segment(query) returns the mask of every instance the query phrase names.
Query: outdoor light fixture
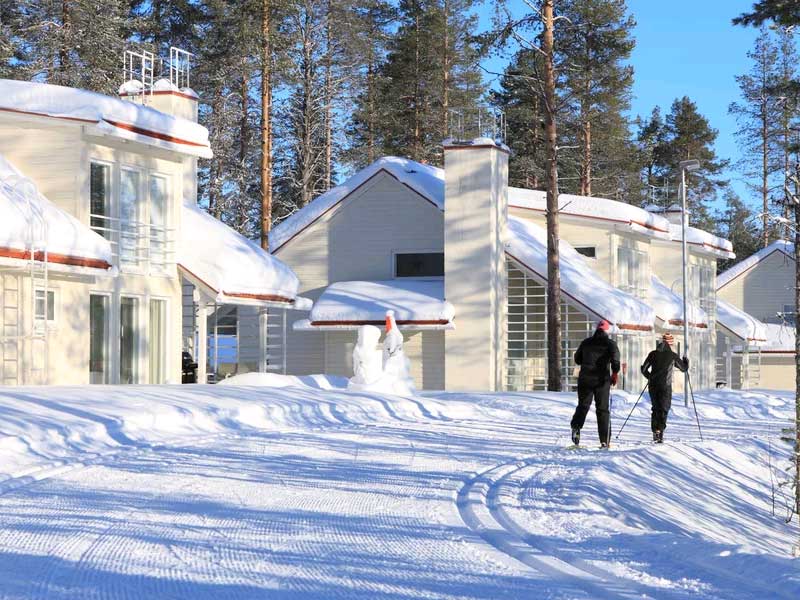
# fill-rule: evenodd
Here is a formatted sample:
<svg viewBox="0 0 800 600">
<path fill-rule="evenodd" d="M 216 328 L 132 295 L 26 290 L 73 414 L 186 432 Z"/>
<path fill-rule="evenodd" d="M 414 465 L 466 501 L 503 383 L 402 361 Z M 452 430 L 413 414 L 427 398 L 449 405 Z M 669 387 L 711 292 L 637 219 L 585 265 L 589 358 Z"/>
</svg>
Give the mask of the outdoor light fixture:
<svg viewBox="0 0 800 600">
<path fill-rule="evenodd" d="M 700 169 L 700 162 L 696 159 L 692 159 L 679 162 L 679 167 L 681 171 L 681 197 L 682 205 L 681 220 L 682 242 L 682 258 L 683 298 L 683 319 L 684 339 L 683 356 L 688 356 L 688 338 L 689 340 L 687 311 L 688 301 L 687 276 L 687 248 L 686 229 L 687 225 L 686 172 Z M 688 368 L 684 375 L 684 397 L 685 407 L 688 408 L 689 380 L 689 372 Z"/>
</svg>

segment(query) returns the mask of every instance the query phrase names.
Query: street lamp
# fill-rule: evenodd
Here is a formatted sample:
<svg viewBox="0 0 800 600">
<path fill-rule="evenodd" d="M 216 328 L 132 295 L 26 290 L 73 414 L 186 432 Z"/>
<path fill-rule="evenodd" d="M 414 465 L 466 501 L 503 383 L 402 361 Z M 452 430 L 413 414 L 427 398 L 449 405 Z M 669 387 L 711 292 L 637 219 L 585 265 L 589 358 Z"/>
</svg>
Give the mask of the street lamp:
<svg viewBox="0 0 800 600">
<path fill-rule="evenodd" d="M 694 171 L 700 169 L 700 162 L 695 159 L 682 161 L 678 164 L 681 171 L 681 195 L 682 207 L 681 220 L 682 242 L 682 267 L 683 289 L 683 316 L 684 342 L 683 355 L 688 357 L 688 318 L 687 314 L 688 300 L 687 275 L 688 264 L 687 255 L 687 242 L 686 229 L 687 225 L 686 174 L 687 171 Z M 688 407 L 689 381 L 689 373 L 687 368 L 684 378 L 684 395 L 685 407 Z"/>
</svg>

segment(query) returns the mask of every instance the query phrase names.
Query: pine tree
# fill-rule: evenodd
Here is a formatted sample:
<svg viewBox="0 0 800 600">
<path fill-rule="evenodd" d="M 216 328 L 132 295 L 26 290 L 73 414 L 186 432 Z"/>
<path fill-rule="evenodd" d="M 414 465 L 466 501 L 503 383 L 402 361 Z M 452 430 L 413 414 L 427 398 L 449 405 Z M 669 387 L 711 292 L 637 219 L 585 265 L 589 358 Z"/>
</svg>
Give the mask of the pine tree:
<svg viewBox="0 0 800 600">
<path fill-rule="evenodd" d="M 718 272 L 722 272 L 733 266 L 737 262 L 745 259 L 760 249 L 761 233 L 753 212 L 731 189 L 725 191 L 724 199 L 724 208 L 715 215 L 717 226 L 715 232 L 720 236 L 731 241 L 736 251 L 736 258 L 718 261 L 717 268 Z"/>
<path fill-rule="evenodd" d="M 758 194 L 762 207 L 762 243 L 765 248 L 770 242 L 770 227 L 769 213 L 776 189 L 782 193 L 782 173 L 785 169 L 783 151 L 781 147 L 781 132 L 782 109 L 778 100 L 776 91 L 781 79 L 781 75 L 778 49 L 767 29 L 763 27 L 748 55 L 753 64 L 750 72 L 736 77 L 743 101 L 730 104 L 729 112 L 737 117 L 738 128 L 736 135 L 743 155 L 738 165 L 749 187 Z"/>
<path fill-rule="evenodd" d="M 18 3 L 10 2 L 0 2 L 0 78 L 26 79 L 29 75 L 28 64 L 29 59 L 20 34 L 21 30 L 22 8 Z"/>
<path fill-rule="evenodd" d="M 395 18 L 395 11 L 392 5 L 382 0 L 364 0 L 353 8 L 355 25 L 349 48 L 352 57 L 354 77 L 349 80 L 347 92 L 353 107 L 352 116 L 347 127 L 348 146 L 344 152 L 344 160 L 355 168 L 361 168 L 373 162 L 382 154 L 382 143 L 379 131 L 388 116 L 387 110 L 379 98 L 380 91 L 386 84 L 381 75 L 381 66 L 385 60 L 390 38 L 389 28 Z"/>
<path fill-rule="evenodd" d="M 507 141 L 512 151 L 509 160 L 509 185 L 531 189 L 543 189 L 545 185 L 545 166 L 546 160 L 544 134 L 544 101 L 539 77 L 543 70 L 543 58 L 538 51 L 528 48 L 522 48 L 515 53 L 500 80 L 500 89 L 493 94 L 492 102 L 505 113 L 507 128 L 513 133 Z"/>
<path fill-rule="evenodd" d="M 674 101 L 665 119 L 663 142 L 654 149 L 655 159 L 654 178 L 667 181 L 673 186 L 680 181 L 679 162 L 690 159 L 698 159 L 701 164 L 701 169 L 693 174 L 687 184 L 687 203 L 695 223 L 702 228 L 713 229 L 713 222 L 708 211 L 708 206 L 717 196 L 717 192 L 725 188 L 728 183 L 719 177 L 729 162 L 717 157 L 714 147 L 718 132 L 711 127 L 707 119 L 698 112 L 696 104 L 687 97 L 683 97 Z"/>
<path fill-rule="evenodd" d="M 627 63 L 635 43 L 631 34 L 636 22 L 628 13 L 625 0 L 567 0 L 559 3 L 559 15 L 565 18 L 566 25 L 559 27 L 556 42 L 561 61 L 566 65 L 561 93 L 572 106 L 576 121 L 573 125 L 580 148 L 579 158 L 575 161 L 579 179 L 578 194 L 593 195 L 592 183 L 598 176 L 607 178 L 612 185 L 603 185 L 605 195 L 614 195 L 619 184 L 614 177 L 627 162 L 624 149 L 629 143 L 628 125 L 623 115 L 629 109 L 633 79 L 633 68 Z"/>
<path fill-rule="evenodd" d="M 37 75 L 49 83 L 86 89 L 115 95 L 120 82 L 120 69 L 122 53 L 126 43 L 129 22 L 128 3 L 124 0 L 25 0 L 19 4 L 21 27 L 25 32 L 24 43 L 29 50 L 29 58 L 32 75 Z"/>
</svg>

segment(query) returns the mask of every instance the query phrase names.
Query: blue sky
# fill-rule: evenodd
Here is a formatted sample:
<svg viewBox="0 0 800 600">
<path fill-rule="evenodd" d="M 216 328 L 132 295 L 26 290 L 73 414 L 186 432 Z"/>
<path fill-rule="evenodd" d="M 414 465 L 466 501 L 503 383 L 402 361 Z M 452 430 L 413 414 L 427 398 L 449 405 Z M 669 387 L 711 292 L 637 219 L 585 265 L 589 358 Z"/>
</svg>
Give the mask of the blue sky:
<svg viewBox="0 0 800 600">
<path fill-rule="evenodd" d="M 736 162 L 738 150 L 734 136 L 736 122 L 728 113 L 728 105 L 739 98 L 734 76 L 750 69 L 746 55 L 756 35 L 756 29 L 732 26 L 731 19 L 752 7 L 754 0 L 628 0 L 629 9 L 637 21 L 635 33 L 637 44 L 631 58 L 635 71 L 634 95 L 631 115 L 648 114 L 657 104 L 666 112 L 674 99 L 686 95 L 696 102 L 700 111 L 720 133 L 715 147 L 719 156 Z M 490 26 L 493 2 L 487 1 L 480 10 L 481 28 Z M 748 201 L 747 191 L 734 171 L 728 173 L 735 190 Z M 484 63 L 487 69 L 501 71 L 506 62 L 504 57 L 493 57 Z M 511 0 L 510 5 L 517 3 L 521 12 L 524 8 L 523 0 Z"/>
</svg>

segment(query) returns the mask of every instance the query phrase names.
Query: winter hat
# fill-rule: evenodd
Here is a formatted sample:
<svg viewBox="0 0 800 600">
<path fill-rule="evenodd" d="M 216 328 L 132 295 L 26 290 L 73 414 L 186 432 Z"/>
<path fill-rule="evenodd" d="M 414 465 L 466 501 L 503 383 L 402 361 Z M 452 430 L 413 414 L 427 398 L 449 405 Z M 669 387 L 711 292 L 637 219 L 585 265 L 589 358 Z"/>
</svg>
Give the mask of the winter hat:
<svg viewBox="0 0 800 600">
<path fill-rule="evenodd" d="M 668 333 L 664 333 L 662 337 L 662 341 L 671 346 L 674 344 L 674 338 L 672 334 Z"/>
<path fill-rule="evenodd" d="M 607 332 L 611 329 L 611 325 L 610 324 L 607 320 L 604 319 L 599 321 L 597 325 L 597 329 L 602 331 Z"/>
</svg>

